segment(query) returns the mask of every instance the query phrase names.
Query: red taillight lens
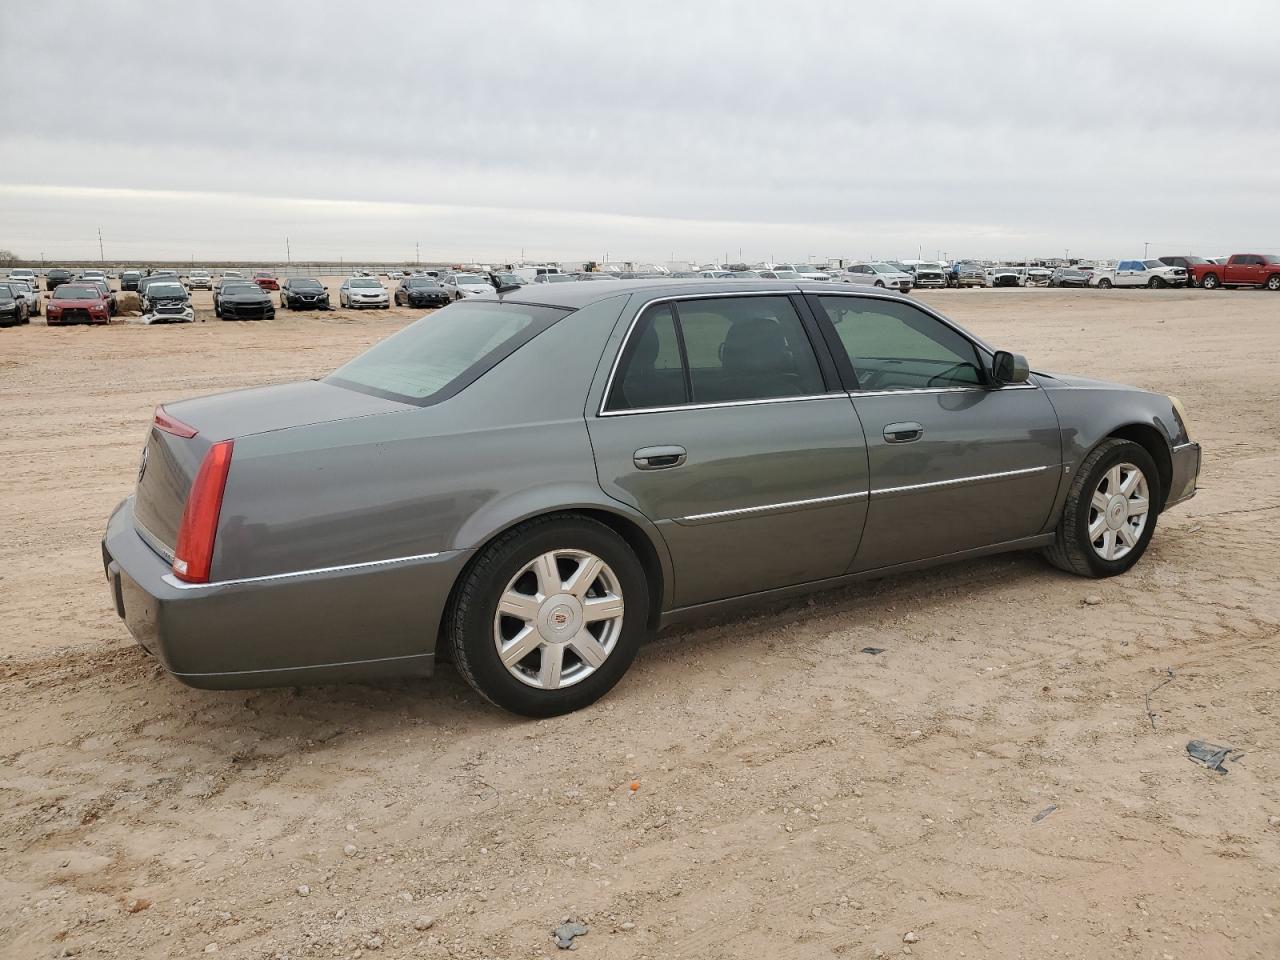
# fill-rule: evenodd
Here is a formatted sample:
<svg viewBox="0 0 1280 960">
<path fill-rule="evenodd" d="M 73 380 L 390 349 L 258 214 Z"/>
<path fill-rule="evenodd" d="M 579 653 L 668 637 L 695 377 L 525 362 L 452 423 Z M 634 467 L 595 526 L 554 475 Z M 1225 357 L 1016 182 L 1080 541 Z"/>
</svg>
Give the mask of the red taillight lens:
<svg viewBox="0 0 1280 960">
<path fill-rule="evenodd" d="M 158 406 L 155 411 L 153 424 L 157 429 L 182 438 L 187 439 L 195 437 L 199 431 L 194 428 L 178 420 L 167 413 L 162 406 Z"/>
<path fill-rule="evenodd" d="M 195 583 L 208 583 L 216 535 L 225 487 L 233 452 L 233 441 L 227 440 L 213 444 L 206 454 L 189 492 L 180 527 L 173 565 L 173 574 L 185 581 Z"/>
</svg>

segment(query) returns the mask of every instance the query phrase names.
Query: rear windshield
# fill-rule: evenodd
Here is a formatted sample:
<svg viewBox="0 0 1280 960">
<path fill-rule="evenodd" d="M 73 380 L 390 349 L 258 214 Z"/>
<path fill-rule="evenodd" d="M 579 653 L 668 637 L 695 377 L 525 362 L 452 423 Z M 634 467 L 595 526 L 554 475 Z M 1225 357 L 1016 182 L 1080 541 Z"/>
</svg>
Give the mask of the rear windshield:
<svg viewBox="0 0 1280 960">
<path fill-rule="evenodd" d="M 568 311 L 550 307 L 491 301 L 461 301 L 416 322 L 378 344 L 325 378 L 325 382 L 381 397 L 425 406 L 453 395 L 534 336 L 564 316 Z"/>
</svg>

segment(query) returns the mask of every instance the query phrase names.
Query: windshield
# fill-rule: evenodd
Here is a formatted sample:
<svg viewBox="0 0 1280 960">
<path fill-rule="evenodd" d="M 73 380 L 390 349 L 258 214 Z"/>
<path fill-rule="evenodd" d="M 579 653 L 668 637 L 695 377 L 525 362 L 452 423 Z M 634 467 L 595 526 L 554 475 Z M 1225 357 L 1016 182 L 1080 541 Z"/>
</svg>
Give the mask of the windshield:
<svg viewBox="0 0 1280 960">
<path fill-rule="evenodd" d="M 352 279 L 348 285 L 352 288 L 381 288 L 381 284 L 375 279 Z"/>
<path fill-rule="evenodd" d="M 454 279 L 454 283 L 464 285 L 469 284 L 473 285 L 482 284 L 487 284 L 486 280 L 478 275 L 466 274 L 457 274 Z"/>
<path fill-rule="evenodd" d="M 436 288 L 440 285 L 435 281 L 428 278 L 414 278 L 406 281 L 406 286 L 413 289 L 428 288 Z"/>
<path fill-rule="evenodd" d="M 801 279 L 800 274 L 793 270 L 784 270 L 780 269 L 773 272 L 775 279 Z"/>
<path fill-rule="evenodd" d="M 186 296 L 185 288 L 181 284 L 165 282 L 163 283 L 155 283 L 148 285 L 147 290 L 148 296 Z"/>
<path fill-rule="evenodd" d="M 1163 268 L 1167 265 L 1158 260 L 1147 260 L 1143 262 L 1147 268 L 1158 269 Z"/>
<path fill-rule="evenodd" d="M 543 274 L 542 277 L 544 282 L 552 283 L 567 282 L 571 282 L 575 279 L 573 276 L 564 274 Z"/>
<path fill-rule="evenodd" d="M 811 266 L 805 265 L 805 266 L 796 266 L 796 272 L 810 274 L 823 272 Z"/>
<path fill-rule="evenodd" d="M 382 397 L 420 405 L 443 399 L 456 392 L 533 336 L 565 315 L 566 311 L 554 308 L 476 300 L 459 302 L 418 321 L 376 345 L 326 378 L 326 382 Z"/>
<path fill-rule="evenodd" d="M 900 272 L 897 268 L 887 263 L 872 263 L 871 268 L 878 273 L 893 273 Z"/>
<path fill-rule="evenodd" d="M 288 282 L 292 289 L 304 289 L 308 290 L 321 289 L 322 285 L 319 281 L 312 279 L 296 279 Z"/>
<path fill-rule="evenodd" d="M 522 285 L 524 282 L 522 278 L 516 275 L 508 273 L 500 273 L 495 275 L 499 281 L 504 284 L 509 284 Z"/>
<path fill-rule="evenodd" d="M 55 289 L 52 299 L 97 299 L 101 296 L 100 291 L 95 288 L 86 286 L 64 284 Z"/>
<path fill-rule="evenodd" d="M 13 293 L 8 287 L 9 286 L 0 285 L 0 301 L 12 301 L 15 299 Z"/>
<path fill-rule="evenodd" d="M 258 286 L 242 281 L 231 283 L 224 283 L 221 288 L 221 294 L 261 293 Z M 148 286 L 149 291 L 152 286 Z"/>
</svg>

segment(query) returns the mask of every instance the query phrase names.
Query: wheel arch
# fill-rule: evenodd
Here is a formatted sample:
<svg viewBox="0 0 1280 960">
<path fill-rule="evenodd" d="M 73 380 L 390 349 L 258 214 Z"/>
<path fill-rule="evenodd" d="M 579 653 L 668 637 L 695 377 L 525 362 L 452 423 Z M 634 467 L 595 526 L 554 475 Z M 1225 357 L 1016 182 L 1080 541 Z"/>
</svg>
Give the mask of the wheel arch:
<svg viewBox="0 0 1280 960">
<path fill-rule="evenodd" d="M 649 609 L 646 615 L 647 628 L 651 631 L 657 630 L 663 610 L 668 606 L 673 585 L 673 572 L 669 555 L 658 530 L 642 515 L 630 513 L 621 507 L 586 498 L 573 501 L 508 513 L 500 522 L 488 526 L 486 532 L 475 540 L 471 557 L 454 581 L 441 618 L 440 638 L 446 628 L 457 594 L 473 566 L 492 543 L 516 527 L 544 517 L 558 515 L 583 517 L 601 523 L 619 535 L 634 552 L 641 564 L 649 584 Z M 437 642 L 437 653 L 443 647 Z"/>
<path fill-rule="evenodd" d="M 1126 440 L 1137 444 L 1147 451 L 1156 465 L 1160 483 L 1160 500 L 1159 509 L 1163 510 L 1173 480 L 1172 456 L 1168 442 L 1159 429 L 1153 425 L 1135 422 L 1112 430 L 1103 440 L 1112 438 Z"/>
</svg>

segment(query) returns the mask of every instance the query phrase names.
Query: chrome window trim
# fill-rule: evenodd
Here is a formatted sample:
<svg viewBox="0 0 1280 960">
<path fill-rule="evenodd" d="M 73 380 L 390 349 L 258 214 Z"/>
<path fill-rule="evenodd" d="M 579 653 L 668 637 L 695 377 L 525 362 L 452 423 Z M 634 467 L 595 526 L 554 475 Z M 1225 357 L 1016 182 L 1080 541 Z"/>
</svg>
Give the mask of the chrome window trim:
<svg viewBox="0 0 1280 960">
<path fill-rule="evenodd" d="M 954 387 L 910 388 L 883 390 L 856 390 L 847 392 L 852 400 L 870 397 L 969 392 L 993 393 L 1014 390 L 1040 389 L 1039 385 L 1029 381 L 1021 384 L 1012 384 L 996 387 L 991 387 L 979 385 Z"/>
<path fill-rule="evenodd" d="M 189 583 L 181 580 L 171 573 L 165 575 L 161 578 L 170 586 L 183 590 L 204 589 L 291 579 L 308 576 L 354 570 L 368 569 L 422 560 L 429 560 L 442 556 L 443 552 L 435 552 L 350 564 L 345 564 L 258 576 L 211 581 L 207 583 Z"/>
<path fill-rule="evenodd" d="M 756 506 L 684 516 L 675 520 L 680 523 L 695 523 L 744 515 L 748 515 L 776 510 L 783 510 L 825 503 L 832 503 L 863 498 L 868 496 L 867 490 L 850 493 L 814 498 L 774 503 Z"/>
<path fill-rule="evenodd" d="M 641 408 L 613 411 L 604 411 L 599 414 L 601 418 L 646 414 L 745 406 L 834 399 L 847 400 L 847 395 L 841 391 L 826 394 L 778 397 L 733 401 L 723 401 L 698 404 L 685 404 L 672 406 Z"/>
<path fill-rule="evenodd" d="M 1057 468 L 1057 466 L 1044 465 L 1033 467 L 951 479 L 924 483 L 874 489 L 871 492 L 871 497 L 890 495 L 899 493 L 975 483 L 989 480 L 1033 474 Z"/>
<path fill-rule="evenodd" d="M 671 407 L 645 408 L 634 410 L 605 410 L 620 362 L 638 321 L 651 306 L 661 303 L 689 300 L 702 300 L 741 297 L 791 296 L 804 293 L 798 288 L 742 291 L 726 291 L 671 295 L 655 297 L 641 303 L 629 323 L 611 365 L 597 411 L 598 417 L 627 415 L 633 413 L 734 406 L 766 402 L 775 402 L 842 395 L 843 391 L 833 391 L 827 394 L 798 397 L 767 398 L 763 400 L 727 401 L 705 404 L 683 404 Z"/>
</svg>

